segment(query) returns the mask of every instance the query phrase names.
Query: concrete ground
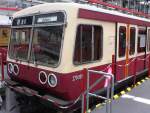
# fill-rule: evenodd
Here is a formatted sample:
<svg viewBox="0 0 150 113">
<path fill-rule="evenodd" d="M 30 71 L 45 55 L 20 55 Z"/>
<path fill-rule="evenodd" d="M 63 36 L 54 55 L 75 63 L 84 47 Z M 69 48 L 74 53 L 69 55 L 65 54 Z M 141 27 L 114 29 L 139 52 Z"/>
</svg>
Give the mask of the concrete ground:
<svg viewBox="0 0 150 113">
<path fill-rule="evenodd" d="M 132 91 L 126 94 L 121 96 L 118 100 L 114 100 L 112 103 L 112 112 L 110 113 L 150 113 L 150 80 L 146 80 L 146 81 L 142 83 L 142 84 L 137 87 L 133 89 L 132 90 Z M 97 108 L 91 112 L 94 113 L 106 113 L 106 106 L 104 106 L 100 108 Z"/>
</svg>

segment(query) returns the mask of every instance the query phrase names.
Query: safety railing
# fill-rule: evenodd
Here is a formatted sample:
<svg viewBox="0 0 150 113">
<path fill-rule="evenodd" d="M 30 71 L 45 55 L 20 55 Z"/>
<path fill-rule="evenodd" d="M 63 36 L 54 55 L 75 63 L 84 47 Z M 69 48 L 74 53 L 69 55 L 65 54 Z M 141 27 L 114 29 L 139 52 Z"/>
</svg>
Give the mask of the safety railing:
<svg viewBox="0 0 150 113">
<path fill-rule="evenodd" d="M 4 81 L 5 68 L 6 62 L 7 52 L 7 48 L 3 47 L 5 48 L 1 47 L 0 50 L 0 62 L 1 70 L 0 68 L 1 72 L 1 74 L 0 72 L 1 77 L 0 81 Z"/>
<path fill-rule="evenodd" d="M 4 81 L 4 60 L 3 62 L 4 57 L 4 53 L 2 52 L 0 52 L 0 59 L 1 71 L 1 77 L 0 81 Z"/>
<path fill-rule="evenodd" d="M 86 73 L 86 78 L 85 76 L 86 80 L 86 89 L 82 94 L 82 111 L 80 112 L 85 113 L 87 113 L 89 109 L 89 101 L 90 97 L 95 97 L 99 99 L 104 99 L 106 103 L 106 113 L 111 113 L 112 109 L 112 105 L 111 100 L 113 99 L 114 91 L 114 75 L 110 73 L 102 72 L 104 71 L 100 71 L 88 70 L 87 68 Z M 91 90 L 97 85 L 101 82 L 103 82 L 101 81 L 105 80 L 105 82 L 109 82 L 107 84 L 107 86 L 105 86 L 106 90 L 106 94 L 107 92 L 106 96 L 102 96 L 98 95 L 95 93 L 91 93 L 90 90 Z M 94 76 L 94 74 L 98 75 L 101 77 L 94 82 L 94 83 L 90 85 L 90 77 L 91 75 Z"/>
</svg>

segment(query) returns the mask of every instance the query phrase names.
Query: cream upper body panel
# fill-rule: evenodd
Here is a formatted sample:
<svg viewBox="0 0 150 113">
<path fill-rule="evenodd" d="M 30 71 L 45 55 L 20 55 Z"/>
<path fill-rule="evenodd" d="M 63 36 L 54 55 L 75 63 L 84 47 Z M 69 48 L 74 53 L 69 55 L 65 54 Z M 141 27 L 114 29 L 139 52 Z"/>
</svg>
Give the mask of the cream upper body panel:
<svg viewBox="0 0 150 113">
<path fill-rule="evenodd" d="M 43 4 L 27 8 L 15 13 L 13 16 L 14 18 L 23 16 L 36 14 L 43 13 L 47 13 L 55 11 L 62 10 L 66 11 L 67 15 L 71 14 L 73 10 L 79 10 L 77 9 L 81 8 L 94 11 L 106 13 L 119 16 L 135 19 L 145 21 L 150 22 L 150 20 L 148 19 L 136 16 L 122 13 L 117 11 L 105 9 L 98 7 L 95 5 L 84 4 L 72 3 L 46 3 L 44 4 Z"/>
<path fill-rule="evenodd" d="M 35 67 L 39 68 L 49 70 L 61 73 L 68 73 L 76 71 L 81 70 L 84 68 L 88 68 L 97 66 L 105 64 L 111 63 L 112 54 L 114 54 L 115 42 L 115 23 L 111 22 L 97 21 L 96 20 L 82 19 L 78 18 L 78 12 L 80 8 L 99 12 L 102 12 L 115 15 L 119 15 L 125 17 L 132 18 L 145 21 L 150 22 L 150 20 L 143 18 L 138 17 L 131 15 L 123 14 L 119 12 L 115 11 L 111 11 L 106 9 L 98 8 L 96 6 L 92 6 L 87 4 L 67 3 L 47 3 L 45 4 L 39 5 L 28 8 L 18 12 L 14 14 L 13 18 L 15 18 L 25 16 L 38 14 L 49 13 L 57 11 L 64 11 L 66 14 L 66 19 L 67 24 L 64 33 L 64 37 L 63 44 L 61 52 L 60 61 L 60 65 L 57 67 L 56 68 L 52 67 L 41 66 L 39 65 Z M 74 50 L 75 46 L 76 33 L 77 27 L 80 24 L 84 24 L 99 25 L 103 27 L 103 48 L 102 59 L 99 61 L 82 65 L 76 66 L 73 63 Z M 22 64 L 34 67 L 36 66 L 33 64 L 29 64 L 25 62 L 21 62 Z M 9 59 L 9 56 L 6 60 L 15 62 L 15 60 Z"/>
</svg>

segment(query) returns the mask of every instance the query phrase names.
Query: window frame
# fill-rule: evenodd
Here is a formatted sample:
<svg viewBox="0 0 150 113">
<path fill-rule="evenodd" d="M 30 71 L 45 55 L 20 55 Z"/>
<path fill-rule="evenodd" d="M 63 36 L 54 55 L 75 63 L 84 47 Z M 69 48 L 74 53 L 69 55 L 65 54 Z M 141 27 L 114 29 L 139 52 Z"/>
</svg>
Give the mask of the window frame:
<svg viewBox="0 0 150 113">
<path fill-rule="evenodd" d="M 148 49 L 146 49 L 149 54 L 150 51 L 150 35 L 149 31 L 150 33 L 150 28 L 148 26 L 147 31 L 147 41 L 146 48 Z"/>
<path fill-rule="evenodd" d="M 59 55 L 59 59 L 57 63 L 58 64 L 53 65 L 49 64 L 50 65 L 43 63 L 39 63 L 35 61 L 32 61 L 32 53 L 35 54 L 33 53 L 34 51 L 35 50 L 32 51 L 33 47 L 33 42 L 34 34 L 34 30 L 37 28 L 50 27 L 45 25 L 46 26 L 41 25 L 43 26 L 39 25 L 37 25 L 33 27 L 32 36 L 31 41 L 32 39 L 31 43 L 30 51 L 29 55 L 30 53 L 29 62 L 36 64 L 34 65 L 37 65 L 49 67 L 58 67 L 61 61 L 63 48 L 64 43 L 63 45 L 64 41 L 64 37 L 65 31 L 66 26 L 63 24 L 61 25 L 57 25 L 54 27 L 58 26 L 62 26 L 62 37 L 60 50 Z"/>
<path fill-rule="evenodd" d="M 104 27 L 101 25 L 93 24 L 79 23 L 76 27 L 76 33 L 75 31 L 76 35 L 75 33 L 74 43 L 74 47 L 73 51 L 74 49 L 73 54 L 72 61 L 75 66 L 82 66 L 80 65 L 95 63 L 102 60 L 103 58 L 103 47 L 104 49 L 103 44 L 103 42 L 104 38 L 103 40 L 104 36 Z M 75 63 L 74 58 L 75 58 L 76 44 L 78 29 L 78 28 L 80 25 L 85 26 L 83 25 L 87 26 L 91 26 L 92 28 L 92 42 L 94 38 L 94 33 L 93 35 L 94 29 L 93 30 L 94 26 L 100 27 L 102 31 L 101 38 L 102 36 L 101 41 L 101 55 L 99 59 L 98 60 L 94 60 L 94 44 L 92 44 L 92 49 L 91 47 L 92 53 L 91 51 L 92 55 L 91 58 L 93 59 L 91 61 L 83 62 L 82 61 L 82 54 L 81 54 L 80 58 L 81 56 L 81 63 Z M 82 35 L 82 34 L 83 33 L 79 34 Z M 82 42 L 81 45 L 82 47 Z M 82 52 L 82 48 L 81 51 Z M 80 40 L 81 42 L 81 39 Z"/>
<path fill-rule="evenodd" d="M 142 54 L 144 54 L 146 50 L 140 51 L 139 50 L 138 44 L 139 38 L 139 31 L 141 30 L 145 30 L 146 31 L 145 36 L 146 34 L 145 39 L 145 50 L 147 47 L 146 43 L 147 39 L 147 28 L 143 26 L 139 26 L 137 32 L 137 55 Z M 139 42 L 139 44 L 140 44 L 140 43 Z M 144 47 L 143 46 L 143 48 L 144 48 Z"/>
</svg>

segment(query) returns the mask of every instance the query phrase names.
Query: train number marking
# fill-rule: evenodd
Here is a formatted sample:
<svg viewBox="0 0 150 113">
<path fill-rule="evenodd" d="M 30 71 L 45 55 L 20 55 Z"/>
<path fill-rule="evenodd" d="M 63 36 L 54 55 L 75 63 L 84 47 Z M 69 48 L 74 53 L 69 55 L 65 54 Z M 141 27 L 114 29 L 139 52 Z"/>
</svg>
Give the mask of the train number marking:
<svg viewBox="0 0 150 113">
<path fill-rule="evenodd" d="M 82 79 L 83 77 L 83 75 L 81 74 L 79 75 L 77 75 L 73 76 L 72 82 L 73 81 L 74 82 Z"/>
</svg>

